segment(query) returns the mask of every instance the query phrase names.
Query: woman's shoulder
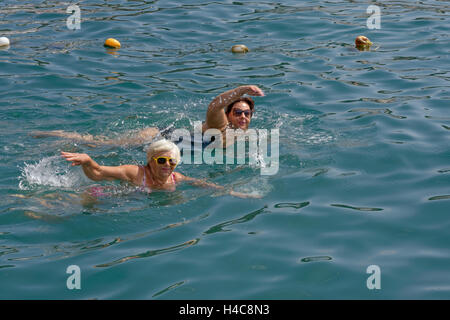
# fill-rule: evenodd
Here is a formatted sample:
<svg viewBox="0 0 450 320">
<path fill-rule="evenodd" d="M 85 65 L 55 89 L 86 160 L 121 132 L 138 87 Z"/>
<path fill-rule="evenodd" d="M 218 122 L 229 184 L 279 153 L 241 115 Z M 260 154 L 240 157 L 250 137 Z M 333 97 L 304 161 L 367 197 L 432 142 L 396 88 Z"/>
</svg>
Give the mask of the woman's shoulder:
<svg viewBox="0 0 450 320">
<path fill-rule="evenodd" d="M 144 166 L 126 164 L 128 165 L 124 165 L 120 166 L 122 169 L 124 174 L 127 178 L 126 180 L 130 181 L 135 184 L 139 184 L 144 174 L 145 170 Z"/>
<path fill-rule="evenodd" d="M 125 170 L 129 172 L 137 173 L 142 170 L 143 172 L 144 170 L 144 166 L 138 165 L 127 164 L 119 166 L 124 170 Z"/>
<path fill-rule="evenodd" d="M 175 181 L 175 182 L 179 182 L 184 180 L 186 177 L 182 174 L 178 172 L 174 172 L 171 174 L 173 174 Z"/>
</svg>

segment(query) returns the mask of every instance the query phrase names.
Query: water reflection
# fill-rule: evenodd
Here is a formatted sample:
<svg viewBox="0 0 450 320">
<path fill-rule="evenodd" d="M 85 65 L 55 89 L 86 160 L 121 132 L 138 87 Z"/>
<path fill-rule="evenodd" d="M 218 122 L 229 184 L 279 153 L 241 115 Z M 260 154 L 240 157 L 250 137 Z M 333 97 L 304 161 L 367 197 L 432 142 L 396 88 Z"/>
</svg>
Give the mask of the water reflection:
<svg viewBox="0 0 450 320">
<path fill-rule="evenodd" d="M 331 204 L 331 206 L 336 207 L 350 209 L 360 211 L 381 211 L 385 209 L 379 208 L 363 207 L 359 207 L 342 204 Z"/>
<path fill-rule="evenodd" d="M 156 297 L 161 295 L 169 291 L 181 286 L 187 282 L 185 281 L 182 281 L 178 282 L 169 286 L 166 288 L 152 295 L 152 297 Z"/>
<path fill-rule="evenodd" d="M 445 200 L 450 199 L 450 195 L 441 195 L 439 196 L 434 196 L 429 198 L 428 200 L 432 201 L 437 200 Z"/>
<path fill-rule="evenodd" d="M 177 245 L 165 248 L 151 250 L 141 253 L 134 255 L 127 256 L 111 262 L 97 265 L 94 267 L 100 268 L 105 267 L 109 267 L 134 259 L 146 258 L 166 253 L 171 252 L 177 251 L 196 244 L 198 243 L 200 239 L 196 238 L 198 239 L 193 239 Z"/>
<path fill-rule="evenodd" d="M 332 257 L 328 256 L 315 256 L 311 257 L 307 257 L 299 259 L 299 262 L 313 262 L 324 261 L 328 261 L 332 260 Z"/>
<path fill-rule="evenodd" d="M 206 231 L 203 233 L 204 235 L 211 234 L 219 232 L 224 232 L 231 231 L 231 229 L 225 229 L 225 227 L 231 226 L 236 224 L 245 223 L 252 220 L 257 216 L 263 213 L 271 212 L 267 210 L 268 206 L 264 206 L 264 207 L 260 209 L 245 215 L 243 217 L 224 222 L 217 225 L 211 227 Z"/>
<path fill-rule="evenodd" d="M 295 203 L 281 203 L 275 204 L 274 208 L 289 208 L 300 209 L 305 207 L 309 205 L 310 203 L 308 200 L 307 202 Z"/>
</svg>

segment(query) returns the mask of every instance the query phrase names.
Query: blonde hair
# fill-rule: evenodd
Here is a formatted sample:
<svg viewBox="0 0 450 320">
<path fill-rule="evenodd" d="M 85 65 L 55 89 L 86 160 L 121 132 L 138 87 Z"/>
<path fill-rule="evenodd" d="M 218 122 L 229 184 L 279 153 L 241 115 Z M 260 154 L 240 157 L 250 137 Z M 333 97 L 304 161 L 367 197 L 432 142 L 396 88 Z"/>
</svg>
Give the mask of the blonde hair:
<svg viewBox="0 0 450 320">
<path fill-rule="evenodd" d="M 176 159 L 177 163 L 177 165 L 180 161 L 181 155 L 180 156 L 180 151 L 177 145 L 176 145 L 172 142 L 165 139 L 162 139 L 151 143 L 147 151 L 147 162 L 150 163 L 153 157 L 158 153 L 171 152 L 172 156 Z"/>
</svg>

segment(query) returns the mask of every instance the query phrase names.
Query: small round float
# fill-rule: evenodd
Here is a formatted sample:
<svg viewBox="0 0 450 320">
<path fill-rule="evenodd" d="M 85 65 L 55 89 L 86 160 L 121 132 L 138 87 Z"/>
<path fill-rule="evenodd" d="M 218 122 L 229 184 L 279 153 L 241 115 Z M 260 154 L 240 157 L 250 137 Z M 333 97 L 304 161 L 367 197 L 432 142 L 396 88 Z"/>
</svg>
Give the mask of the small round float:
<svg viewBox="0 0 450 320">
<path fill-rule="evenodd" d="M 363 36 L 357 36 L 355 40 L 355 45 L 357 49 L 362 50 L 368 50 L 371 46 L 373 44 L 367 37 Z"/>
<path fill-rule="evenodd" d="M 117 49 L 121 47 L 121 45 L 119 41 L 113 38 L 110 38 L 106 39 L 106 40 L 104 44 L 105 47 L 113 48 Z"/>
<path fill-rule="evenodd" d="M 9 46 L 10 44 L 10 40 L 6 37 L 0 37 L 0 47 L 5 46 Z"/>
<path fill-rule="evenodd" d="M 249 52 L 249 49 L 244 45 L 240 44 L 238 45 L 234 45 L 231 49 L 232 52 L 235 53 L 245 53 Z"/>
</svg>

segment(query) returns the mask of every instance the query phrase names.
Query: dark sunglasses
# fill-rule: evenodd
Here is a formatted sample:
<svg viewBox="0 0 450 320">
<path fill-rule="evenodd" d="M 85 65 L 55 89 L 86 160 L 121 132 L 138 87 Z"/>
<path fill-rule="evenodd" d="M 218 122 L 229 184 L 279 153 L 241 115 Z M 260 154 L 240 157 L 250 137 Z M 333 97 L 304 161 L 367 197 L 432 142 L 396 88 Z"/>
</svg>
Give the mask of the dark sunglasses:
<svg viewBox="0 0 450 320">
<path fill-rule="evenodd" d="M 241 116 L 242 113 L 244 113 L 244 115 L 248 118 L 252 115 L 252 111 L 250 110 L 244 110 L 234 109 L 233 111 L 233 115 L 238 117 Z"/>
<path fill-rule="evenodd" d="M 162 165 L 164 164 L 168 161 L 170 166 L 176 166 L 177 164 L 177 162 L 175 158 L 167 157 L 159 156 L 161 157 L 153 158 L 158 164 Z"/>
</svg>

